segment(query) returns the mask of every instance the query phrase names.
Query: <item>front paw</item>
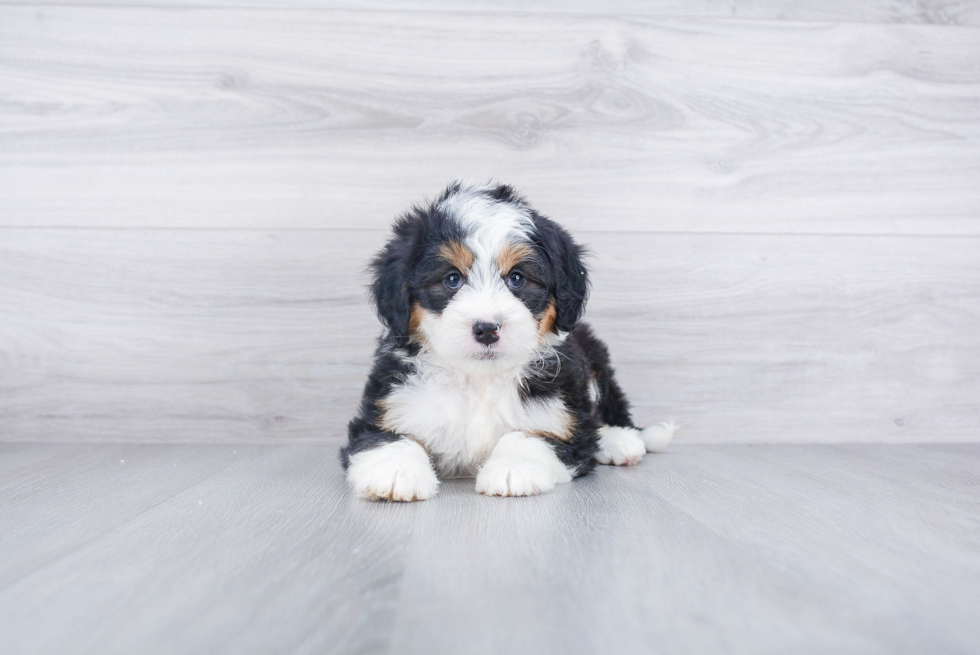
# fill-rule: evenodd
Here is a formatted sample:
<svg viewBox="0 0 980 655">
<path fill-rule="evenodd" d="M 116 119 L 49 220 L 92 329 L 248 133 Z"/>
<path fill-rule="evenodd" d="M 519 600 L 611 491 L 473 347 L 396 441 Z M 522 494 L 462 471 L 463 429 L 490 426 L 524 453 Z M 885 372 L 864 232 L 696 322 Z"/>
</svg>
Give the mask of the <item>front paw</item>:
<svg viewBox="0 0 980 655">
<path fill-rule="evenodd" d="M 351 457 L 347 475 L 348 481 L 359 497 L 375 500 L 403 501 L 424 500 L 435 496 L 439 483 L 426 452 L 417 442 L 405 438 L 355 454 Z"/>
<path fill-rule="evenodd" d="M 570 481 L 571 475 L 555 454 L 551 447 L 539 438 L 529 437 L 521 432 L 515 432 L 502 436 L 490 457 L 481 469 L 476 479 L 476 490 L 484 495 L 503 496 L 527 496 L 551 491 L 557 484 Z"/>
</svg>

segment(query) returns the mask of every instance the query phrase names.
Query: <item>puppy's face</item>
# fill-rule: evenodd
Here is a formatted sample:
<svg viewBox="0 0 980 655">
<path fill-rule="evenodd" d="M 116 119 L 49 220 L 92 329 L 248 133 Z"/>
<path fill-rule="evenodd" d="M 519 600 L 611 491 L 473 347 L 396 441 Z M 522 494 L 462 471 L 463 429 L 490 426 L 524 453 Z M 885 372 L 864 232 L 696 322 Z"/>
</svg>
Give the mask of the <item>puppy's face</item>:
<svg viewBox="0 0 980 655">
<path fill-rule="evenodd" d="M 548 290 L 549 275 L 545 264 L 530 243 L 526 233 L 532 229 L 512 206 L 471 200 L 456 205 L 451 214 L 459 217 L 463 228 L 462 238 L 439 239 L 434 255 L 420 266 L 410 324 L 413 337 L 429 347 L 444 361 L 458 364 L 460 368 L 476 368 L 472 362 L 493 364 L 495 368 L 510 368 L 529 360 L 554 327 L 554 301 Z"/>
<path fill-rule="evenodd" d="M 507 187 L 473 187 L 454 184 L 436 203 L 403 217 L 395 226 L 395 235 L 375 261 L 374 291 L 380 316 L 397 337 L 405 336 L 405 343 L 417 343 L 436 355 L 445 366 L 472 373 L 512 370 L 536 357 L 542 346 L 573 325 L 581 313 L 587 291 L 587 281 L 580 249 L 560 227 L 535 213 Z"/>
</svg>

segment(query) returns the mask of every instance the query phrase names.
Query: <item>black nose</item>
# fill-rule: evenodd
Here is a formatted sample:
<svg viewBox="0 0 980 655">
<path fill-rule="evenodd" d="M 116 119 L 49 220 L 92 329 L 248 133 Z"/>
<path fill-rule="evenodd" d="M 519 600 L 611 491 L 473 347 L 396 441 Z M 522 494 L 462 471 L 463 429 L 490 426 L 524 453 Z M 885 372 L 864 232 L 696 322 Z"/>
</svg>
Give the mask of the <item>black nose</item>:
<svg viewBox="0 0 980 655">
<path fill-rule="evenodd" d="M 473 327 L 473 333 L 476 340 L 482 344 L 489 345 L 499 340 L 499 336 L 496 331 L 499 329 L 499 324 L 481 321 L 475 323 Z"/>
</svg>

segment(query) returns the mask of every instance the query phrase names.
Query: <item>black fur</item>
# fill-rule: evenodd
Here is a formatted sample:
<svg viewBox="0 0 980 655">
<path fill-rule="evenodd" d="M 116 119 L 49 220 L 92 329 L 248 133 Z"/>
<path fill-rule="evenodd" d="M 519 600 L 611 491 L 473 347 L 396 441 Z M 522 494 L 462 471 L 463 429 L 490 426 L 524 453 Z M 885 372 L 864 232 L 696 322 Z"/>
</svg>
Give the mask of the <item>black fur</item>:
<svg viewBox="0 0 980 655">
<path fill-rule="evenodd" d="M 556 301 L 557 316 L 556 327 L 562 331 L 570 331 L 580 318 L 584 310 L 589 291 L 589 283 L 587 271 L 583 262 L 584 249 L 576 243 L 562 227 L 532 211 L 532 218 L 536 229 L 533 238 L 536 247 L 541 251 L 552 274 L 552 288 Z"/>
<path fill-rule="evenodd" d="M 426 294 L 426 289 L 441 281 L 446 271 L 435 256 L 440 244 L 452 238 L 463 239 L 461 229 L 454 221 L 449 221 L 433 206 L 426 208 L 415 208 L 397 220 L 392 229 L 392 237 L 382 250 L 376 255 L 371 264 L 373 279 L 371 290 L 379 318 L 388 329 L 399 346 L 408 346 L 411 304 L 415 300 L 430 300 L 429 307 L 440 311 L 448 302 L 451 297 L 435 298 Z"/>
<path fill-rule="evenodd" d="M 598 449 L 598 429 L 602 424 L 633 427 L 627 400 L 615 380 L 606 347 L 585 324 L 579 323 L 589 292 L 588 274 L 583 261 L 584 251 L 563 228 L 533 211 L 511 187 L 502 185 L 483 191 L 489 198 L 528 210 L 535 228 L 531 237 L 536 256 L 519 266 L 527 281 L 524 287 L 511 291 L 538 317 L 552 301 L 556 310 L 554 329 L 570 333 L 545 363 L 537 362 L 533 372 L 526 377 L 520 391 L 523 401 L 560 397 L 573 420 L 572 437 L 564 441 L 544 435 L 562 462 L 581 476 L 596 467 L 594 456 Z M 441 312 L 451 300 L 454 292 L 443 284 L 448 266 L 436 256 L 439 246 L 449 239 L 464 240 L 460 225 L 442 214 L 437 204 L 463 189 L 459 183 L 450 186 L 439 200 L 426 207 L 416 207 L 396 221 L 390 240 L 373 260 L 371 291 L 380 320 L 388 329 L 379 342 L 357 416 L 349 423 L 349 443 L 339 454 L 346 469 L 352 455 L 402 437 L 379 428 L 380 402 L 415 371 L 409 357 L 418 353 L 418 346 L 409 340 L 411 308 L 415 302 L 432 311 Z M 593 403 L 589 388 L 594 378 L 600 391 L 600 403 Z"/>
<path fill-rule="evenodd" d="M 551 440 L 552 446 L 563 463 L 567 466 L 575 468 L 577 475 L 583 475 L 594 469 L 596 463 L 594 457 L 598 449 L 598 428 L 602 425 L 599 408 L 592 402 L 589 390 L 591 364 L 586 351 L 578 339 L 572 338 L 573 332 L 565 341 L 555 347 L 555 357 L 547 362 L 544 368 L 526 379 L 520 395 L 526 400 L 543 399 L 559 396 L 572 416 L 574 423 L 572 438 L 566 441 Z M 575 330 L 585 325 L 581 324 Z"/>
<path fill-rule="evenodd" d="M 363 392 L 358 414 L 350 422 L 348 428 L 349 443 L 340 452 L 340 459 L 344 469 L 348 467 L 351 455 L 399 439 L 402 435 L 386 431 L 378 426 L 380 410 L 378 402 L 389 394 L 393 387 L 403 382 L 414 371 L 414 366 L 403 362 L 393 353 L 398 346 L 398 338 L 388 335 L 379 339 L 374 363 Z"/>
<path fill-rule="evenodd" d="M 595 378 L 599 389 L 599 405 L 597 412 L 600 422 L 605 425 L 623 427 L 635 427 L 632 421 L 627 398 L 615 379 L 608 351 L 604 343 L 596 337 L 589 326 L 584 323 L 578 323 L 569 336 L 569 340 L 578 344 L 589 364 L 590 371 Z"/>
</svg>

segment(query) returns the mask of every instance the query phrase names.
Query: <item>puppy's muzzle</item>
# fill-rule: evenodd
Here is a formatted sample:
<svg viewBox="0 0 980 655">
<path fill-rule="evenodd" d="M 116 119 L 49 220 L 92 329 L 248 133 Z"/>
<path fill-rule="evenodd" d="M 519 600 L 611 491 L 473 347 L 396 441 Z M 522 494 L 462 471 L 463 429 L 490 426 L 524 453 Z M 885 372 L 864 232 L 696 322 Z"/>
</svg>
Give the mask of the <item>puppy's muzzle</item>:
<svg viewBox="0 0 980 655">
<path fill-rule="evenodd" d="M 480 321 L 474 324 L 473 329 L 473 333 L 474 337 L 478 342 L 488 346 L 498 341 L 499 337 L 498 331 L 500 326 L 496 323 Z"/>
</svg>

